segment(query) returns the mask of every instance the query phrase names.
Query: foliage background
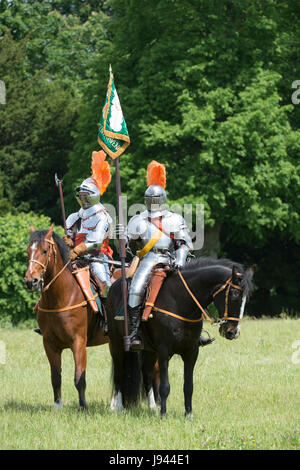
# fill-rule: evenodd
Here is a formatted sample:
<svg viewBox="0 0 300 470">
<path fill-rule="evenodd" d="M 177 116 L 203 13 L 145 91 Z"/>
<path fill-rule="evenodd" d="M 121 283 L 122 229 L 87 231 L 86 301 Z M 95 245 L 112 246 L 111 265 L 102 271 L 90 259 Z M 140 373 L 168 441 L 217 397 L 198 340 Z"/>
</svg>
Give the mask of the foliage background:
<svg viewBox="0 0 300 470">
<path fill-rule="evenodd" d="M 0 209 L 3 245 L 10 254 L 24 248 L 14 240 L 19 211 L 46 217 L 60 225 L 61 221 L 57 189 L 54 183 L 54 172 L 63 180 L 67 214 L 77 209 L 73 194 L 74 186 L 90 174 L 90 155 L 97 147 L 97 129 L 108 80 L 108 65 L 112 64 L 115 80 L 132 143 L 121 159 L 122 190 L 128 196 L 128 204 L 142 202 L 147 164 L 153 158 L 166 164 L 169 203 L 204 203 L 206 239 L 215 234 L 217 253 L 255 267 L 256 290 L 247 310 L 252 315 L 279 315 L 283 310 L 290 314 L 299 313 L 300 205 L 300 168 L 299 161 L 300 139 L 300 106 L 292 103 L 292 83 L 300 77 L 299 49 L 300 9 L 293 0 L 264 0 L 111 0 L 103 1 L 59 0 L 55 1 L 19 0 L 1 0 L 0 5 L 0 79 L 6 83 L 6 105 L 0 105 Z M 24 261 L 3 255 L 11 270 L 1 272 L 1 279 L 23 275 Z M 115 204 L 114 180 L 105 195 L 105 202 Z M 23 319 L 27 315 L 16 309 L 14 314 Z M 3 302 L 9 300 L 2 286 Z"/>
<path fill-rule="evenodd" d="M 27 262 L 27 255 L 26 251 L 29 241 L 29 228 L 32 224 L 36 230 L 42 230 L 50 226 L 50 221 L 49 217 L 43 216 L 38 216 L 33 213 L 21 213 L 17 216 L 9 214 L 0 218 L 0 237 L 1 241 L 0 252 L 0 270 L 1 274 L 0 281 L 0 323 L 3 327 L 8 324 L 16 324 L 23 323 L 23 327 L 32 322 L 34 315 L 33 309 L 39 297 L 37 293 L 28 292 L 23 281 L 26 270 Z M 56 227 L 55 232 L 62 237 L 63 231 L 62 227 Z M 6 227 L 10 228 L 9 232 Z"/>
</svg>

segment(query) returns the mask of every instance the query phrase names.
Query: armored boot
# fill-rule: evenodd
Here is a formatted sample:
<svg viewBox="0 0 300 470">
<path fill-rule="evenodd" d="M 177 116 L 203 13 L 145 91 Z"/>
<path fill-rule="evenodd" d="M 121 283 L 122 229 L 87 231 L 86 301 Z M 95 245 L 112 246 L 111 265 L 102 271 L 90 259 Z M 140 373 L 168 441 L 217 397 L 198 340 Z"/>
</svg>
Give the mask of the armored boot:
<svg viewBox="0 0 300 470">
<path fill-rule="evenodd" d="M 208 337 L 203 337 L 205 336 L 200 335 L 199 340 L 199 346 L 203 347 L 207 345 L 212 343 L 215 339 L 214 337 L 211 337 L 207 331 L 203 330 L 204 331 L 208 334 Z"/>
<path fill-rule="evenodd" d="M 140 316 L 141 306 L 138 306 L 134 307 L 128 307 L 128 312 L 130 327 L 130 351 L 138 351 L 143 349 L 143 345 L 141 340 L 138 334 L 138 329 L 140 321 Z"/>
</svg>

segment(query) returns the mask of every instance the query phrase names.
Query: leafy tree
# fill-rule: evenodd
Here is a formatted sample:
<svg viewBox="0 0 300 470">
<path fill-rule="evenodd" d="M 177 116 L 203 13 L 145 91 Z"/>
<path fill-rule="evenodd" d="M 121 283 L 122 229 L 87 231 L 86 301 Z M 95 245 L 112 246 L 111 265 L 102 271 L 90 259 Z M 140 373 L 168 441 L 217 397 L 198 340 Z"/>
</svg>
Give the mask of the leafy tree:
<svg viewBox="0 0 300 470">
<path fill-rule="evenodd" d="M 27 43 L 26 39 L 16 42 L 12 40 L 8 32 L 0 41 L 0 64 L 1 76 L 6 85 L 6 104 L 0 107 L 0 137 L 1 141 L 0 160 L 0 172 L 5 196 L 17 210 L 29 210 L 42 211 L 56 219 L 56 211 L 57 191 L 54 180 L 54 172 L 61 174 L 65 173 L 67 157 L 72 145 L 71 132 L 75 115 L 74 108 L 76 101 L 57 81 L 49 81 L 48 77 L 42 70 L 33 76 L 28 76 L 25 71 L 25 61 L 24 56 Z"/>
<path fill-rule="evenodd" d="M 291 104 L 291 82 L 300 76 L 298 61 L 293 60 L 292 73 L 289 69 L 289 63 L 295 55 L 295 46 L 298 42 L 299 12 L 290 2 L 254 0 L 219 1 L 197 0 L 156 0 L 150 3 L 144 0 L 112 0 L 107 2 L 112 12 L 109 22 L 113 43 L 110 55 L 117 87 L 132 143 L 121 159 L 122 188 L 129 198 L 129 203 L 142 201 L 147 164 L 153 159 L 166 163 L 168 198 L 170 202 L 189 203 L 203 203 L 205 207 L 205 226 L 220 228 L 223 254 L 233 254 L 229 247 L 248 247 L 255 259 L 243 252 L 242 258 L 252 263 L 258 261 L 259 254 L 250 250 L 251 245 L 263 250 L 278 233 L 282 240 L 293 240 L 298 244 L 300 235 L 299 204 L 300 169 L 299 162 L 299 109 Z M 96 132 L 92 129 L 99 103 L 103 103 L 105 93 L 101 84 L 85 92 L 86 108 L 82 108 L 75 138 L 74 161 L 70 160 L 69 175 L 81 150 L 90 148 Z M 89 159 L 80 164 L 80 172 L 87 173 L 89 169 Z M 94 76 L 100 79 L 95 61 Z M 266 275 L 266 267 L 262 266 L 260 276 Z"/>
<path fill-rule="evenodd" d="M 38 216 L 33 213 L 20 213 L 17 215 L 6 214 L 5 216 L 0 217 L 0 235 L 1 239 L 0 256 L 0 270 L 1 274 L 0 281 L 0 324 L 10 323 L 14 325 L 34 317 L 33 309 L 39 297 L 38 293 L 29 293 L 23 281 L 27 266 L 27 255 L 26 251 L 29 241 L 29 231 L 30 225 L 34 226 L 36 230 L 41 230 L 48 229 L 51 224 L 50 219 L 44 216 Z M 63 233 L 62 227 L 56 227 L 55 230 L 61 237 Z"/>
<path fill-rule="evenodd" d="M 4 3 L 0 11 L 0 35 L 7 27 L 17 42 L 27 37 L 26 50 L 26 72 L 32 75 L 38 70 L 42 70 L 46 68 L 51 80 L 59 79 L 60 83 L 72 90 L 73 93 L 78 94 L 89 79 L 90 66 L 95 56 L 100 56 L 107 41 L 105 33 L 105 14 L 102 10 L 102 2 L 93 0 L 89 1 L 70 1 L 60 0 L 54 1 L 24 0 L 14 0 Z"/>
</svg>

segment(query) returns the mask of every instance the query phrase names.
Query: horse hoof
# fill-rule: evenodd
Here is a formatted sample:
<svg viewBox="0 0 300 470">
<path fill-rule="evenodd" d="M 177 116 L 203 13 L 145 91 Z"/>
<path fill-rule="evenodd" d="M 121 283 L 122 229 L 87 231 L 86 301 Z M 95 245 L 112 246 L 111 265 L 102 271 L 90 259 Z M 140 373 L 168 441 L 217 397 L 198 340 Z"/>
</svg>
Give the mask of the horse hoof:
<svg viewBox="0 0 300 470">
<path fill-rule="evenodd" d="M 80 404 L 78 410 L 78 412 L 88 412 L 88 406 L 85 404 L 81 405 L 83 404 Z"/>
<path fill-rule="evenodd" d="M 61 400 L 57 402 L 54 402 L 54 407 L 53 409 L 55 412 L 60 411 L 63 409 L 63 405 Z"/>
<path fill-rule="evenodd" d="M 190 411 L 190 413 L 186 413 L 185 416 L 186 421 L 193 422 L 193 415 Z"/>
<path fill-rule="evenodd" d="M 113 412 L 122 412 L 124 409 L 122 402 L 122 396 L 121 392 L 118 392 L 113 395 L 110 405 L 110 410 Z"/>
</svg>

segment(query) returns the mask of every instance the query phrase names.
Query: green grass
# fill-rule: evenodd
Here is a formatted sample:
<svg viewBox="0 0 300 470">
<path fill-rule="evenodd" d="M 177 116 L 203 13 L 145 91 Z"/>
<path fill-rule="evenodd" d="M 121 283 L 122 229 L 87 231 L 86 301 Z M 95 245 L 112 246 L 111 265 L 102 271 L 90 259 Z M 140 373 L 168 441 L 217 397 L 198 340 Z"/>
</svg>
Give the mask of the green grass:
<svg viewBox="0 0 300 470">
<path fill-rule="evenodd" d="M 170 377 L 171 391 L 167 402 L 168 417 L 164 421 L 149 412 L 145 402 L 137 409 L 119 414 L 111 413 L 109 409 L 111 394 L 111 365 L 108 345 L 88 349 L 87 382 L 86 395 L 90 411 L 86 414 L 78 411 L 77 392 L 73 383 L 74 366 L 71 352 L 67 350 L 63 352 L 63 411 L 53 412 L 53 401 L 48 362 L 43 349 L 41 338 L 30 330 L 16 329 L 0 329 L 0 340 L 6 344 L 6 364 L 0 366 L 0 449 L 148 449 L 156 450 L 229 449 L 299 449 L 300 429 L 299 423 L 300 409 L 300 363 L 292 359 L 294 342 L 300 339 L 300 320 L 286 319 L 247 320 L 243 322 L 240 339 L 230 342 L 219 336 L 218 331 L 210 327 L 210 332 L 217 338 L 213 345 L 200 349 L 199 358 L 195 368 L 193 404 L 194 422 L 184 420 L 183 383 L 183 370 L 181 358 L 176 355 L 170 362 Z"/>
</svg>

